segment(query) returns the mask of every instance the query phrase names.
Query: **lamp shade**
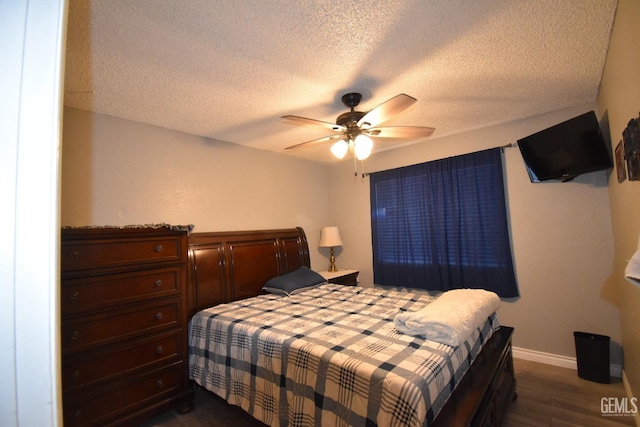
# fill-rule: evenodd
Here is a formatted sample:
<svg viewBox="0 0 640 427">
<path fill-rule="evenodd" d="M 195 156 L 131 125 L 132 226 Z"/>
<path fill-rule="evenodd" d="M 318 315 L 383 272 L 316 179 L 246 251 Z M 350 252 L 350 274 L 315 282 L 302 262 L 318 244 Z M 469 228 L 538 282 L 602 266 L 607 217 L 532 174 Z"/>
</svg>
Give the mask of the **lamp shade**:
<svg viewBox="0 0 640 427">
<path fill-rule="evenodd" d="M 361 134 L 356 137 L 354 142 L 355 148 L 354 147 L 356 158 L 359 160 L 363 160 L 369 157 L 372 151 L 373 146 L 373 142 L 367 135 Z"/>
<path fill-rule="evenodd" d="M 349 146 L 347 142 L 343 139 L 339 140 L 339 141 L 332 145 L 331 149 L 330 149 L 333 155 L 339 159 L 340 159 L 344 158 L 349 148 Z"/>
<path fill-rule="evenodd" d="M 343 244 L 340 236 L 339 231 L 337 226 L 322 227 L 320 240 L 319 247 L 331 247 L 342 246 Z"/>
</svg>

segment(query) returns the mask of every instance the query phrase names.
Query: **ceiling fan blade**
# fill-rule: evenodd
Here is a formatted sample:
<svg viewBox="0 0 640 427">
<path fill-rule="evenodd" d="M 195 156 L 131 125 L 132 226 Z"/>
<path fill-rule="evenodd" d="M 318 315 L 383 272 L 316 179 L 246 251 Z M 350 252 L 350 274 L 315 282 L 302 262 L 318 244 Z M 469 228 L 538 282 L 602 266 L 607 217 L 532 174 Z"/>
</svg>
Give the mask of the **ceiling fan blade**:
<svg viewBox="0 0 640 427">
<path fill-rule="evenodd" d="M 337 135 L 332 135 L 308 141 L 291 146 L 285 148 L 285 150 L 289 150 L 303 148 L 309 148 L 328 141 L 337 140 L 344 136 L 341 134 L 335 134 Z"/>
<path fill-rule="evenodd" d="M 291 115 L 282 116 L 283 119 L 291 120 L 297 122 L 301 124 L 310 125 L 318 127 L 327 128 L 339 132 L 346 130 L 347 129 L 343 126 L 333 123 L 326 122 L 309 118 Z"/>
<path fill-rule="evenodd" d="M 401 127 L 380 127 L 367 129 L 365 133 L 378 138 L 407 139 L 412 139 L 423 138 L 431 136 L 436 129 L 429 127 L 405 126 Z"/>
<path fill-rule="evenodd" d="M 365 128 L 367 127 L 371 128 L 390 119 L 406 109 L 416 102 L 416 99 L 406 94 L 399 94 L 374 108 L 364 115 L 357 123 L 358 127 L 360 127 L 366 124 Z"/>
</svg>

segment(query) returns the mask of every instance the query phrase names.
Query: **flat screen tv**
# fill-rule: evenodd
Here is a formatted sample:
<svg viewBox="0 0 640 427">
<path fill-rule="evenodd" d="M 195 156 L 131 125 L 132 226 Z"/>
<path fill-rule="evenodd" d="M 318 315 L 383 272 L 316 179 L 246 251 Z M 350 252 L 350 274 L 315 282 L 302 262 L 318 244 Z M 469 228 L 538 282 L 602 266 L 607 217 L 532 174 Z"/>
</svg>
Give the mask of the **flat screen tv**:
<svg viewBox="0 0 640 427">
<path fill-rule="evenodd" d="M 595 113 L 592 111 L 518 140 L 518 145 L 526 166 L 531 182 L 539 182 L 549 180 L 569 181 L 581 174 L 607 169 L 613 167 L 609 144 L 604 139 Z"/>
</svg>

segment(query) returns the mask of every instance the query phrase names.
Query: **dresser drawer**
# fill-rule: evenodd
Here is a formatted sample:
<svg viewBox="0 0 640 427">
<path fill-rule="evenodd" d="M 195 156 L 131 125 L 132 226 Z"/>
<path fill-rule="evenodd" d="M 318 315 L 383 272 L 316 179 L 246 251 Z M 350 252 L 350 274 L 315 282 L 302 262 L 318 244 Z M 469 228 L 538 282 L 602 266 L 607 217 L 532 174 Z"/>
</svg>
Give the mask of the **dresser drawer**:
<svg viewBox="0 0 640 427">
<path fill-rule="evenodd" d="M 165 328 L 175 327 L 180 324 L 181 300 L 177 299 L 153 304 L 147 304 L 143 306 L 132 306 L 123 310 L 115 310 L 89 316 L 81 316 L 63 322 L 61 342 L 64 353 L 76 351 L 92 346 L 111 342 L 142 334 L 150 334 Z"/>
<path fill-rule="evenodd" d="M 174 237 L 169 236 L 160 238 L 132 238 L 112 240 L 72 241 L 63 242 L 61 253 L 61 264 L 63 272 L 67 272 L 92 268 L 99 268 L 165 261 L 181 261 L 183 252 L 182 241 L 179 236 Z"/>
<path fill-rule="evenodd" d="M 64 280 L 62 288 L 61 303 L 62 315 L 78 313 L 130 302 L 154 298 L 178 295 L 180 291 L 181 275 L 183 270 L 179 267 L 148 270 L 117 274 L 112 274 L 92 277 Z"/>
<path fill-rule="evenodd" d="M 70 390 L 74 388 L 119 375 L 128 374 L 135 370 L 178 361 L 182 358 L 181 343 L 182 328 L 169 333 L 160 335 L 120 346 L 109 348 L 103 351 L 69 357 L 62 366 L 62 381 L 64 390 Z"/>
<path fill-rule="evenodd" d="M 181 386 L 182 364 L 181 362 L 160 370 L 122 382 L 115 382 L 106 387 L 94 388 L 75 394 L 67 393 L 63 396 L 64 402 L 64 426 L 105 426 L 115 419 L 131 415 L 142 408 L 171 395 Z"/>
</svg>

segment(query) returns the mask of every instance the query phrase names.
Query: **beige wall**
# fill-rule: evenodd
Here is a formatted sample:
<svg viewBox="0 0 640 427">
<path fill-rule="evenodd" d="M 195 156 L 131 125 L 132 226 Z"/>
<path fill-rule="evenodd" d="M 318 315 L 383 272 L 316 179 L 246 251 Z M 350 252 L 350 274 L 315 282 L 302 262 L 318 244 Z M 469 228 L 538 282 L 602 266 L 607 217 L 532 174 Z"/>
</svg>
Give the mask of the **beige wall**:
<svg viewBox="0 0 640 427">
<path fill-rule="evenodd" d="M 549 182 L 534 184 L 530 183 L 518 148 L 507 148 L 505 154 L 507 195 L 512 234 L 512 246 L 521 298 L 503 303 L 499 311 L 500 322 L 515 327 L 514 345 L 522 348 L 571 357 L 575 357 L 573 331 L 580 330 L 611 336 L 614 342 L 620 342 L 620 322 L 613 287 L 613 251 L 607 182 L 609 171 L 584 175 L 569 183 Z M 592 104 L 479 130 L 437 139 L 391 151 L 375 154 L 366 163 L 366 169 L 373 171 L 408 165 L 516 142 L 520 138 L 595 108 Z M 344 248 L 337 261 L 341 267 L 359 269 L 361 282 L 365 284 L 373 283 L 368 179 L 353 179 L 353 161 L 347 161 L 331 167 L 330 194 L 331 220 L 340 227 Z M 612 362 L 621 363 L 618 351 Z"/>
<path fill-rule="evenodd" d="M 627 180 L 619 184 L 615 178 L 609 181 L 609 191 L 614 241 L 614 281 L 620 296 L 621 305 L 620 310 L 622 341 L 624 349 L 624 371 L 631 387 L 637 397 L 640 392 L 640 288 L 634 287 L 623 278 L 626 262 L 636 250 L 640 233 L 640 182 Z M 598 102 L 600 110 L 607 113 L 614 145 L 620 141 L 622 132 L 630 118 L 638 117 L 640 106 L 640 24 L 640 0 L 620 0 L 618 6 Z"/>
<path fill-rule="evenodd" d="M 325 270 L 327 254 L 316 248 L 320 228 L 331 223 L 339 226 L 345 245 L 337 250 L 337 267 L 359 269 L 361 282 L 364 286 L 373 284 L 372 274 L 368 179 L 353 179 L 353 162 L 347 161 L 330 167 L 273 153 L 247 148 L 98 114 L 65 108 L 62 180 L 62 225 L 116 225 L 158 222 L 196 225 L 196 231 L 272 228 L 303 226 L 309 238 L 313 269 Z M 517 148 L 505 149 L 507 191 L 515 262 L 521 298 L 504 303 L 499 313 L 501 321 L 516 328 L 515 346 L 559 355 L 574 356 L 573 330 L 582 330 L 611 336 L 614 342 L 620 342 L 620 323 L 612 286 L 613 250 L 607 180 L 610 174 L 603 172 L 586 175 L 568 183 L 530 183 Z M 594 108 L 588 105 L 431 141 L 375 155 L 366 163 L 367 169 L 373 171 L 426 161 L 514 142 L 519 138 Z"/>
<path fill-rule="evenodd" d="M 326 270 L 327 255 L 316 248 L 321 227 L 328 225 L 328 175 L 327 166 L 274 153 L 253 149 L 81 110 L 64 108 L 61 225 L 119 225 L 153 223 L 195 224 L 194 232 L 303 227 L 309 240 L 312 268 Z"/>
</svg>

